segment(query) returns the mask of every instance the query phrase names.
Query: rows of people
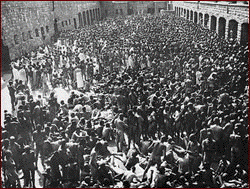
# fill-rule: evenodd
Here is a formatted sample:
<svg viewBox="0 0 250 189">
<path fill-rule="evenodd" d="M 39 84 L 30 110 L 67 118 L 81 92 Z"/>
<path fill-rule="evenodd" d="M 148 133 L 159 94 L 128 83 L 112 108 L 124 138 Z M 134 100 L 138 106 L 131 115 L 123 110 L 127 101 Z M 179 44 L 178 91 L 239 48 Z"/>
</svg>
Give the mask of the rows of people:
<svg viewBox="0 0 250 189">
<path fill-rule="evenodd" d="M 248 49 L 235 41 L 220 39 L 217 34 L 182 18 L 169 14 L 157 16 L 151 15 L 119 17 L 97 23 L 79 30 L 63 32 L 60 37 L 65 44 L 58 43 L 40 50 L 32 57 L 43 57 L 37 62 L 52 71 L 45 72 L 44 84 L 39 84 L 41 75 L 33 72 L 25 77 L 18 77 L 22 82 L 15 78 L 17 74 L 13 73 L 15 82 L 10 82 L 9 88 L 13 109 L 17 115 L 6 112 L 3 130 L 3 160 L 4 180 L 8 187 L 20 186 L 19 174 L 21 169 L 24 176 L 24 186 L 35 186 L 35 173 L 40 161 L 45 172 L 41 177 L 43 187 L 155 187 L 160 188 L 185 187 L 247 187 L 248 177 L 248 122 L 248 71 L 247 67 L 248 57 Z M 71 92 L 68 101 L 58 101 L 56 93 L 50 91 L 59 86 L 79 90 Z M 44 94 L 50 92 L 50 96 L 35 98 L 30 94 L 37 88 L 47 88 Z M 52 86 L 57 82 L 53 80 L 55 72 L 63 72 L 72 67 L 71 71 L 61 77 L 57 86 Z M 24 65 L 32 65 L 31 61 L 24 63 L 26 59 L 33 60 L 30 56 L 20 61 Z"/>
</svg>

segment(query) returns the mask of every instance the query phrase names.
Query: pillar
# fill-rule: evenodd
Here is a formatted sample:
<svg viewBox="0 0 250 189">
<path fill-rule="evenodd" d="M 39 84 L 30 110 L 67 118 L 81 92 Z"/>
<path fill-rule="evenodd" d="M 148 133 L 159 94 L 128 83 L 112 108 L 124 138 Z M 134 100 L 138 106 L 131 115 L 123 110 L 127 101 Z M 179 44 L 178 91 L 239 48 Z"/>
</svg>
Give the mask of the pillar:
<svg viewBox="0 0 250 189">
<path fill-rule="evenodd" d="M 200 16 L 198 11 L 197 14 L 197 24 L 200 24 Z"/>
<path fill-rule="evenodd" d="M 226 18 L 225 31 L 225 39 L 229 38 L 228 37 L 229 24 L 229 20 L 227 19 Z"/>
<path fill-rule="evenodd" d="M 207 27 L 210 31 L 211 27 L 211 16 L 209 15 L 208 19 L 209 17 Z"/>
<path fill-rule="evenodd" d="M 238 25 L 237 36 L 237 41 L 241 42 L 239 41 L 241 41 L 241 37 L 242 25 L 244 23 L 240 22 L 240 24 L 238 21 Z"/>
<path fill-rule="evenodd" d="M 219 18 L 221 17 L 217 17 L 216 24 L 216 32 L 219 36 Z"/>
</svg>

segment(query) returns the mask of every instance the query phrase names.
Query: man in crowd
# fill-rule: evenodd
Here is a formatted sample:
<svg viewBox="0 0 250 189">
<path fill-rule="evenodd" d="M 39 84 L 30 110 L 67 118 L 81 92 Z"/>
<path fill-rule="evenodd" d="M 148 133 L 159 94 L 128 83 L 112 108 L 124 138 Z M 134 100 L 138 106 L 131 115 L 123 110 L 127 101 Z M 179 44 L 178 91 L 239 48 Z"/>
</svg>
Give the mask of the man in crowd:
<svg viewBox="0 0 250 189">
<path fill-rule="evenodd" d="M 26 68 L 31 66 L 33 70 L 33 80 L 35 88 L 41 88 L 41 74 L 45 77 L 49 73 L 41 66 L 52 67 L 53 72 L 48 78 L 43 80 L 49 84 L 50 96 L 44 98 L 44 103 L 32 101 L 31 92 L 26 83 L 21 83 L 17 80 L 9 88 L 11 99 L 18 95 L 18 99 L 16 104 L 18 112 L 25 108 L 31 112 L 30 117 L 27 121 L 33 126 L 32 138 L 30 142 L 35 151 L 36 162 L 45 151 L 49 158 L 44 160 L 44 166 L 52 170 L 45 176 L 53 181 L 50 186 L 48 182 L 46 187 L 58 187 L 69 182 L 76 184 L 84 183 L 85 187 L 103 186 L 119 186 L 121 179 L 113 179 L 132 168 L 133 175 L 144 180 L 147 172 L 155 164 L 158 165 L 146 182 L 149 187 L 153 177 L 157 174 L 155 182 L 151 187 L 184 187 L 193 186 L 212 187 L 217 186 L 222 187 L 223 183 L 234 182 L 237 187 L 246 187 L 247 181 L 245 174 L 248 170 L 244 165 L 247 160 L 247 143 L 248 139 L 247 126 L 248 93 L 247 72 L 248 49 L 236 42 L 231 44 L 226 40 L 220 38 L 217 34 L 187 20 L 167 14 L 163 16 L 149 15 L 139 15 L 128 17 L 118 17 L 88 26 L 78 30 L 62 32 L 61 37 L 62 41 L 72 36 L 72 43 L 64 43 L 67 48 L 67 53 L 65 47 L 53 46 L 37 53 L 37 64 L 33 64 L 29 61 L 21 61 L 22 66 Z M 22 151 L 19 139 L 19 135 L 12 123 L 16 122 L 16 127 L 24 121 L 9 114 L 6 118 L 3 128 L 4 134 L 3 140 L 10 140 L 9 151 L 4 159 L 11 164 L 14 177 L 8 176 L 10 181 L 14 180 L 18 185 L 19 178 L 15 176 L 15 169 L 19 170 L 22 160 L 30 159 L 33 153 L 29 148 Z M 74 75 L 74 69 L 68 69 L 67 64 L 80 68 L 83 75 L 89 79 L 84 87 L 68 95 L 69 99 L 60 105 L 54 88 L 69 85 L 70 90 L 75 89 L 79 80 Z M 117 147 L 114 151 L 122 151 L 116 156 L 107 149 L 112 147 L 112 142 L 100 128 L 98 118 L 105 120 L 102 125 L 109 124 L 108 131 L 116 134 Z M 222 155 L 224 162 L 229 161 L 225 171 L 228 175 L 217 178 L 213 179 L 212 169 L 221 159 Z M 93 74 L 94 60 L 98 57 L 103 65 L 99 82 L 94 79 Z M 140 152 L 143 145 L 143 155 L 139 153 L 133 153 L 132 164 L 127 165 L 127 150 L 134 148 Z M 72 172 L 80 179 L 82 173 L 90 175 L 86 179 L 73 181 L 69 179 Z M 29 171 L 33 174 L 30 160 L 29 168 L 23 169 L 26 181 L 30 180 L 27 175 Z M 63 81 L 61 77 L 62 73 L 64 77 L 69 77 L 71 84 Z M 177 169 L 185 163 L 186 167 L 196 166 L 192 169 Z M 121 66 L 123 57 L 129 65 Z M 97 175 L 106 175 L 105 182 Z M 151 146 L 145 147 L 143 137 Z M 54 63 L 47 65 L 46 57 Z M 234 139 L 239 142 L 232 144 L 228 141 Z M 63 175 L 59 171 L 60 166 L 64 168 Z M 125 40 L 121 40 L 117 34 L 123 35 Z M 142 186 L 143 182 L 138 181 L 137 186 Z M 166 143 L 168 138 L 172 138 L 172 142 Z M 61 147 L 63 143 L 63 153 L 59 153 Z M 83 169 L 90 166 L 90 172 Z M 125 181 L 123 186 L 130 186 Z M 127 55 L 122 57 L 119 52 Z M 241 141 L 243 147 L 238 146 Z M 97 171 L 103 168 L 102 173 Z M 223 152 L 223 148 L 229 152 Z M 233 173 L 228 174 L 229 170 Z M 94 48 L 99 46 L 98 50 Z"/>
</svg>

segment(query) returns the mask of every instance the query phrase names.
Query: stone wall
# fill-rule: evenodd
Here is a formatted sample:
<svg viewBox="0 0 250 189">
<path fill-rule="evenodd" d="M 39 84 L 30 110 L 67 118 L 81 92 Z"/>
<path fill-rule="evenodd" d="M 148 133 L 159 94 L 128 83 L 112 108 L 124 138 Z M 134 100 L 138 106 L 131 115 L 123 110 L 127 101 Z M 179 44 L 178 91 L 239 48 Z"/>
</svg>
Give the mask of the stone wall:
<svg viewBox="0 0 250 189">
<path fill-rule="evenodd" d="M 115 14 L 114 7 L 114 3 L 113 5 L 112 1 L 100 1 L 101 10 L 101 14 L 102 18 L 113 17 Z"/>
<path fill-rule="evenodd" d="M 3 46 L 9 49 L 10 58 L 13 60 L 20 57 L 26 53 L 36 49 L 42 45 L 52 43 L 60 31 L 78 29 L 86 25 L 88 25 L 107 17 L 111 17 L 121 15 L 136 14 L 140 12 L 147 13 L 148 11 L 153 14 L 155 11 L 155 7 L 158 10 L 162 8 L 166 8 L 166 2 L 160 2 L 156 3 L 152 1 L 146 1 L 142 2 L 138 1 L 131 2 L 127 1 L 121 1 L 117 2 L 109 1 L 4 1 L 1 2 L 2 14 L 2 36 Z"/>
<path fill-rule="evenodd" d="M 115 1 L 117 2 L 113 2 L 114 6 L 115 15 L 117 16 L 118 15 L 128 15 L 128 5 L 129 3 L 125 1 Z"/>
<path fill-rule="evenodd" d="M 164 1 L 156 1 L 154 2 L 155 6 L 155 12 L 156 14 L 160 14 L 160 10 L 167 10 L 167 5 L 168 3 Z"/>
<path fill-rule="evenodd" d="M 54 24 L 53 20 L 54 14 L 52 10 L 53 6 L 52 2 L 46 1 L 24 2 L 26 1 L 1 1 L 2 15 L 2 36 L 3 44 L 9 48 L 9 53 L 12 60 L 25 54 L 25 53 L 35 49 L 39 46 L 45 44 L 50 43 L 51 38 L 54 34 Z"/>
<path fill-rule="evenodd" d="M 230 32 L 232 28 L 233 36 L 241 42 L 243 37 L 245 41 L 248 41 L 246 36 L 248 32 L 248 27 L 245 26 L 248 25 L 249 13 L 249 6 L 242 2 L 238 2 L 234 4 L 227 2 L 220 1 L 216 3 L 216 2 L 203 1 L 199 2 L 183 2 L 173 1 L 175 11 L 177 16 L 184 17 L 205 27 L 209 29 L 213 29 L 219 34 L 223 37 L 227 38 L 231 36 Z M 206 16 L 208 20 L 206 25 L 205 18 Z M 191 13 L 194 15 L 191 17 Z M 195 15 L 197 16 L 195 21 Z"/>
<path fill-rule="evenodd" d="M 85 25 L 93 24 L 93 22 L 100 20 L 101 15 L 100 4 L 98 1 L 55 1 L 55 11 L 54 9 L 55 14 L 55 18 L 57 22 L 58 28 L 59 31 L 77 29 L 82 27 Z"/>
</svg>

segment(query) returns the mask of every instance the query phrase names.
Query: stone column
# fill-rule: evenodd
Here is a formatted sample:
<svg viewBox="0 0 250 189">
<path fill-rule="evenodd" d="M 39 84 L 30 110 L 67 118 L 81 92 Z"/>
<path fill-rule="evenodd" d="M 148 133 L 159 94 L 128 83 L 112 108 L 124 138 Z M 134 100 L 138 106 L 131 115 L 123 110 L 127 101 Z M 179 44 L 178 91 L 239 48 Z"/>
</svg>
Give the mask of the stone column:
<svg viewBox="0 0 250 189">
<path fill-rule="evenodd" d="M 219 34 L 219 15 L 216 19 L 216 33 Z"/>
<path fill-rule="evenodd" d="M 197 24 L 200 24 L 200 19 L 198 9 L 197 12 Z"/>
<path fill-rule="evenodd" d="M 227 19 L 226 18 L 225 29 L 225 39 L 229 38 L 228 37 L 229 24 L 229 20 Z"/>
<path fill-rule="evenodd" d="M 211 16 L 209 14 L 208 24 L 206 25 L 209 27 L 207 27 L 210 31 L 211 27 Z"/>
<path fill-rule="evenodd" d="M 241 36 L 242 26 L 242 22 L 238 22 L 237 33 L 237 39 L 240 43 Z"/>
</svg>

